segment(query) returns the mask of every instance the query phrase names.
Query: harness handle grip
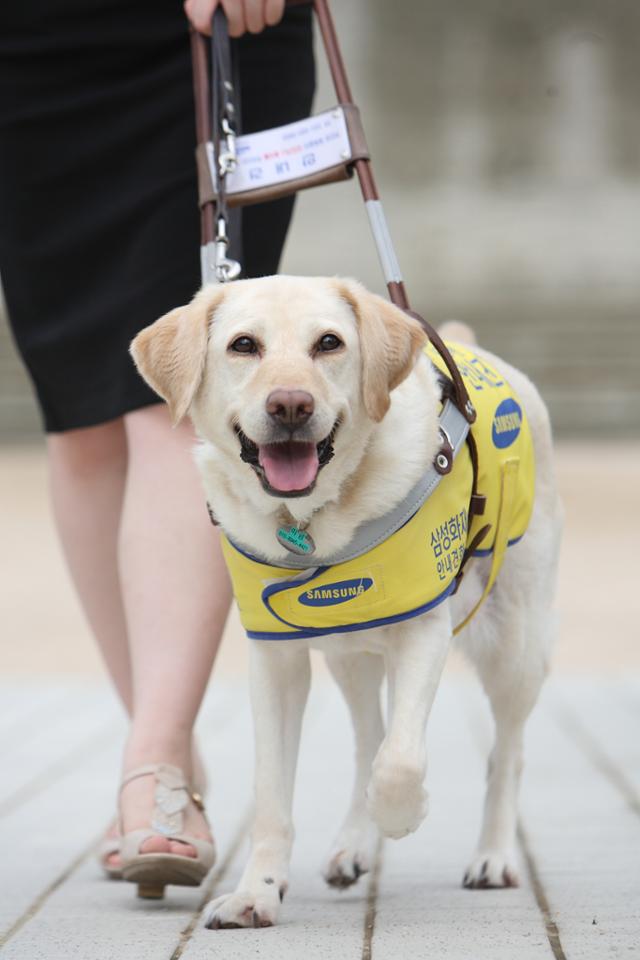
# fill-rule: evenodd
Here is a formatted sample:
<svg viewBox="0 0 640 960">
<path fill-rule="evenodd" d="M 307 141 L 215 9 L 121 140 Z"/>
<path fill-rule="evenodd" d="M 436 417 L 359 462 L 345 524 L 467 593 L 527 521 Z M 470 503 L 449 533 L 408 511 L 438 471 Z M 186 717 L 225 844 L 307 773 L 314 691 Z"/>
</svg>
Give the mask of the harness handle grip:
<svg viewBox="0 0 640 960">
<path fill-rule="evenodd" d="M 420 316 L 412 311 L 375 182 L 369 155 L 356 157 L 350 165 L 356 172 L 367 212 L 391 302 L 419 321 L 446 365 L 453 382 L 456 406 L 471 425 L 476 419 L 475 409 L 454 360 L 446 346 L 433 327 Z M 287 6 L 312 3 L 320 31 L 336 95 L 340 106 L 353 109 L 355 107 L 328 0 L 287 0 Z M 202 145 L 211 141 L 212 125 L 209 110 L 210 98 L 206 39 L 192 28 L 191 34 L 196 115 L 197 144 Z M 201 243 L 204 248 L 215 239 L 215 199 L 211 198 L 201 206 Z"/>
</svg>

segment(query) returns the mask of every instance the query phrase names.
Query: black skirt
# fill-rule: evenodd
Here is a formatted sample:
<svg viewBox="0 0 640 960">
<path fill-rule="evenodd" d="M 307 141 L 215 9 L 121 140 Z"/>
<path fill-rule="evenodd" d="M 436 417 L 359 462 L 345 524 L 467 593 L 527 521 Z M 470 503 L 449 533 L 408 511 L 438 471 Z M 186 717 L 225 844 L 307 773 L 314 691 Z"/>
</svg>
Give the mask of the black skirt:
<svg viewBox="0 0 640 960">
<path fill-rule="evenodd" d="M 57 432 L 101 423 L 159 400 L 138 376 L 127 351 L 136 332 L 169 310 L 189 301 L 200 284 L 199 227 L 194 155 L 195 129 L 188 27 L 180 0 L 24 0 L 0 4 L 0 273 L 15 340 L 34 383 L 47 432 Z M 248 132 L 281 124 L 309 115 L 314 85 L 311 13 L 307 7 L 289 9 L 281 25 L 236 41 L 240 67 L 243 129 Z M 244 276 L 258 276 L 276 273 L 292 210 L 291 198 L 242 209 Z"/>
</svg>

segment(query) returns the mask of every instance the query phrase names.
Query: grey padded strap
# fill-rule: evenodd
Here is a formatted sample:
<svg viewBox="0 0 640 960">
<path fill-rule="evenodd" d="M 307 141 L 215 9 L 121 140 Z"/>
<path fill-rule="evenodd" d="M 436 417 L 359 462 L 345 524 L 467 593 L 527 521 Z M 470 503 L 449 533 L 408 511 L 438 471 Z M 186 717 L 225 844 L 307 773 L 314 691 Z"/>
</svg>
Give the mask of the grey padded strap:
<svg viewBox="0 0 640 960">
<path fill-rule="evenodd" d="M 291 554 L 285 561 L 274 561 L 251 554 L 249 550 L 243 550 L 260 561 L 273 566 L 278 566 L 282 563 L 284 569 L 308 569 L 323 566 L 333 566 L 356 558 L 367 552 L 386 540 L 406 523 L 420 508 L 440 483 L 442 476 L 432 465 L 423 475 L 400 503 L 383 516 L 363 523 L 356 531 L 351 541 L 341 550 L 326 558 Z M 468 422 L 453 403 L 446 400 L 439 419 L 439 426 L 449 441 L 453 450 L 454 460 L 464 443 L 470 427 Z"/>
</svg>

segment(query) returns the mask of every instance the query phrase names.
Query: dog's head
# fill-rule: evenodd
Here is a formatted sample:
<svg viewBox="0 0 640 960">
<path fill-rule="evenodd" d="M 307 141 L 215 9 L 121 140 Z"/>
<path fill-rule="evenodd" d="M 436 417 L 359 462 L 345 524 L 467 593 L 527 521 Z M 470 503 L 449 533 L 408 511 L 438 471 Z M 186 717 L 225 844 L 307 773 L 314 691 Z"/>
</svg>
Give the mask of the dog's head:
<svg viewBox="0 0 640 960">
<path fill-rule="evenodd" d="M 382 420 L 390 406 L 390 392 L 409 374 L 426 339 L 419 325 L 402 311 L 350 280 L 271 277 L 203 288 L 189 305 L 174 310 L 137 335 L 130 349 L 141 375 L 168 404 L 175 423 L 189 412 L 200 435 L 224 453 L 249 464 L 267 493 L 279 497 L 302 497 L 313 491 L 320 470 L 332 458 L 335 444 L 346 450 L 358 432 Z"/>
</svg>

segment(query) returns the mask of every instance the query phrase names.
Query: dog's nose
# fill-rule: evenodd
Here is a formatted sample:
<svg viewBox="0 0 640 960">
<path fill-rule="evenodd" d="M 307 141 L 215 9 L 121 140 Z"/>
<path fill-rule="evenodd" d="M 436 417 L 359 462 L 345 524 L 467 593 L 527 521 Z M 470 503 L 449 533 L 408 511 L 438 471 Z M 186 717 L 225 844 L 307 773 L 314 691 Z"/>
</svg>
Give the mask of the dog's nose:
<svg viewBox="0 0 640 960">
<path fill-rule="evenodd" d="M 314 411 L 314 397 L 306 391 L 296 390 L 276 389 L 269 394 L 266 403 L 266 410 L 269 415 L 284 425 L 293 428 L 301 426 L 308 421 Z"/>
</svg>

